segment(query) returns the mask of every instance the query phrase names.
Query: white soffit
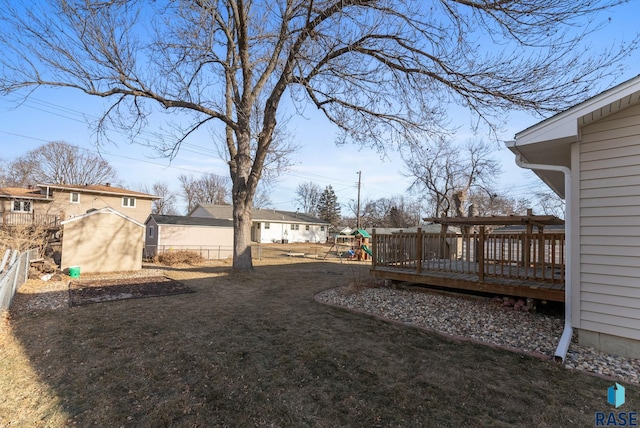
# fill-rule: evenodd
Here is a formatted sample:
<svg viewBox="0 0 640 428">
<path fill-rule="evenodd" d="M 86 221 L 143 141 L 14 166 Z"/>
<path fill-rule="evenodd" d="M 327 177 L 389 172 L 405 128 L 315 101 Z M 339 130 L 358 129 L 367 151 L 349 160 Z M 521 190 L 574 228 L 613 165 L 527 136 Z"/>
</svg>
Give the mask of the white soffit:
<svg viewBox="0 0 640 428">
<path fill-rule="evenodd" d="M 565 143 L 577 140 L 579 127 L 601 119 L 625 108 L 639 101 L 640 97 L 640 75 L 625 82 L 587 100 L 565 111 L 540 122 L 516 134 L 515 146 L 522 147 L 531 144 L 535 144 L 547 141 L 561 141 Z"/>
</svg>

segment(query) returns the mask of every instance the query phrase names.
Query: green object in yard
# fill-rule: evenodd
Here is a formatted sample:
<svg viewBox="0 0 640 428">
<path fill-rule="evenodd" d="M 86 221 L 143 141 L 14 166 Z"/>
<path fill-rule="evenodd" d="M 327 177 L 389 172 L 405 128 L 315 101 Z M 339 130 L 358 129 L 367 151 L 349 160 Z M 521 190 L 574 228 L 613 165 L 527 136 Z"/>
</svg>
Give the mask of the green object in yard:
<svg viewBox="0 0 640 428">
<path fill-rule="evenodd" d="M 371 235 L 364 229 L 358 229 L 353 232 L 352 231 L 352 235 L 357 236 L 359 235 L 363 237 L 364 238 L 371 238 Z"/>
<path fill-rule="evenodd" d="M 373 257 L 372 251 L 371 251 L 367 245 L 362 245 L 362 250 L 370 256 Z"/>
<path fill-rule="evenodd" d="M 69 267 L 69 276 L 72 278 L 79 278 L 80 276 L 80 267 L 78 266 L 71 266 L 73 267 Z"/>
</svg>

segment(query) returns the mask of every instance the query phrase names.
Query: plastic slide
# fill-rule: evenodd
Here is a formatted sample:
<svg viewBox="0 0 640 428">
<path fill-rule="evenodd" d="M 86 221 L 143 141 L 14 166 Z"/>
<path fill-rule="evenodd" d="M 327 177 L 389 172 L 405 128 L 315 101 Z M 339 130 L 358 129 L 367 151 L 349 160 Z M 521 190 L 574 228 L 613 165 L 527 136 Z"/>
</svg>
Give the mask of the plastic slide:
<svg viewBox="0 0 640 428">
<path fill-rule="evenodd" d="M 365 251 L 368 255 L 372 257 L 373 256 L 372 251 L 367 247 L 369 246 L 363 245 L 361 247 L 363 251 Z"/>
</svg>

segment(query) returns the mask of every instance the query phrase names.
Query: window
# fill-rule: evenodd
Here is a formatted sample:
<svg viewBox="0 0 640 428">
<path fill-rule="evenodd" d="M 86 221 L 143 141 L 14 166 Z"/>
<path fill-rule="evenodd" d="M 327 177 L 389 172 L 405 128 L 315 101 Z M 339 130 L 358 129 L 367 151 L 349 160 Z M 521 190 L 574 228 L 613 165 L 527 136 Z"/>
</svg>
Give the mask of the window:
<svg viewBox="0 0 640 428">
<path fill-rule="evenodd" d="M 148 237 L 150 238 L 154 238 L 154 226 L 149 226 L 148 231 Z"/>
<path fill-rule="evenodd" d="M 326 226 L 320 226 L 320 231 L 323 231 L 324 233 L 325 227 Z"/>
<path fill-rule="evenodd" d="M 125 207 L 130 207 L 134 208 L 135 206 L 135 202 L 136 202 L 135 198 L 127 197 L 123 197 L 122 200 L 122 206 Z"/>
<path fill-rule="evenodd" d="M 264 223 L 264 229 L 270 229 L 270 223 Z"/>
<path fill-rule="evenodd" d="M 310 230 L 310 226 L 308 225 L 306 225 L 305 230 L 308 231 Z"/>
<path fill-rule="evenodd" d="M 30 200 L 14 200 L 13 202 L 12 211 L 15 212 L 31 212 L 31 209 L 32 205 Z"/>
<path fill-rule="evenodd" d="M 70 202 L 73 203 L 79 203 L 80 201 L 80 194 L 76 192 L 72 192 L 71 194 L 70 192 Z"/>
<path fill-rule="evenodd" d="M 291 224 L 291 230 L 299 230 L 299 225 L 297 224 Z"/>
</svg>

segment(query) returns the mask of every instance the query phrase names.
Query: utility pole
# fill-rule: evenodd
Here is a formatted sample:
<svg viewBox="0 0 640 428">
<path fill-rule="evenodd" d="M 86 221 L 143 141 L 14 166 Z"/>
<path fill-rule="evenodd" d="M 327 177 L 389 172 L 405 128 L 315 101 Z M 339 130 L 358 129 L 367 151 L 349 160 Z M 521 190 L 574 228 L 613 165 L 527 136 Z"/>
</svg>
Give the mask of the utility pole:
<svg viewBox="0 0 640 428">
<path fill-rule="evenodd" d="M 358 180 L 358 185 L 357 190 L 358 188 L 357 197 L 357 203 L 356 224 L 356 228 L 360 230 L 360 199 L 361 179 L 361 171 L 358 171 L 357 173 L 359 177 Z"/>
</svg>

